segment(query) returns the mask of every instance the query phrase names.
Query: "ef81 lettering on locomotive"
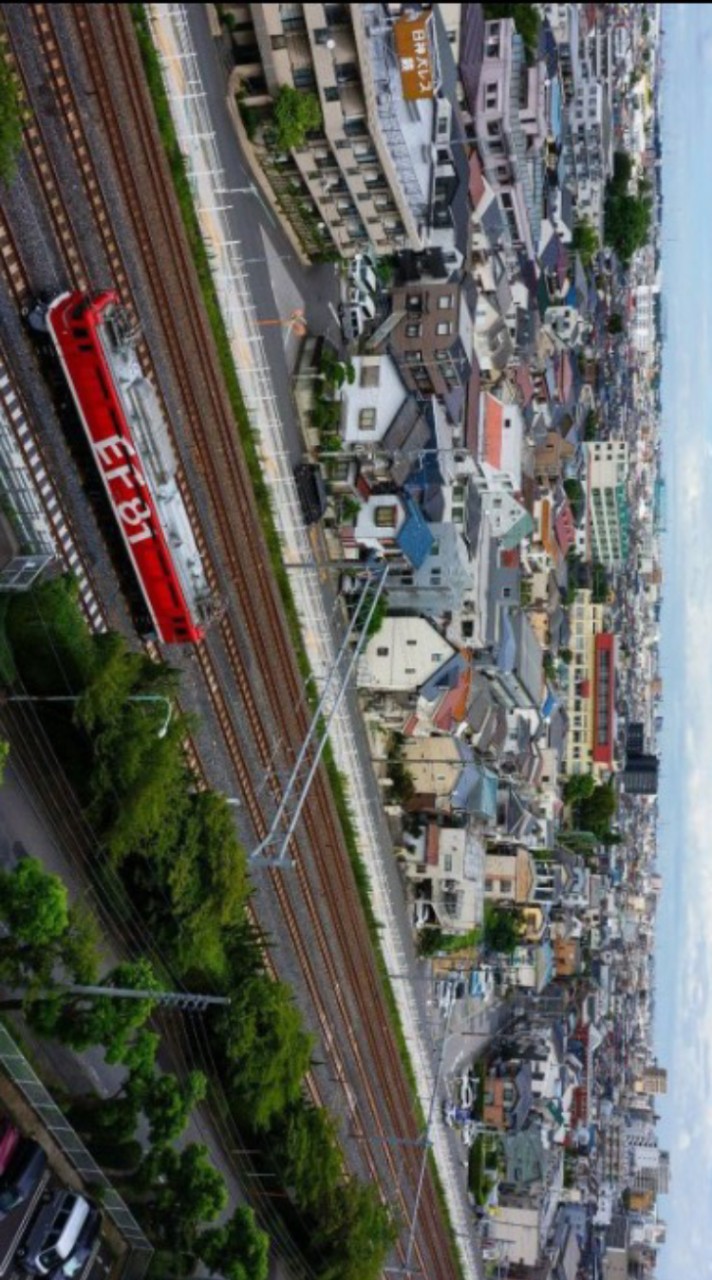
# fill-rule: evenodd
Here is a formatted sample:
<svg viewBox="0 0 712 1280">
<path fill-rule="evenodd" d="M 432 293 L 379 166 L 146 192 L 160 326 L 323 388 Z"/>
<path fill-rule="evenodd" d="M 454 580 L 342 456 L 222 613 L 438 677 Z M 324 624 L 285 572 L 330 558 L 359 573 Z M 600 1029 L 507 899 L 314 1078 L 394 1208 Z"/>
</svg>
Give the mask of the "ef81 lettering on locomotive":
<svg viewBox="0 0 712 1280">
<path fill-rule="evenodd" d="M 93 294 L 66 292 L 29 314 L 32 327 L 46 330 L 58 357 L 103 486 L 157 637 L 164 643 L 194 643 L 202 640 L 207 623 L 215 616 L 215 606 L 187 510 L 176 479 L 177 464 L 164 417 L 153 388 L 141 371 L 131 326 L 114 290 Z"/>
</svg>

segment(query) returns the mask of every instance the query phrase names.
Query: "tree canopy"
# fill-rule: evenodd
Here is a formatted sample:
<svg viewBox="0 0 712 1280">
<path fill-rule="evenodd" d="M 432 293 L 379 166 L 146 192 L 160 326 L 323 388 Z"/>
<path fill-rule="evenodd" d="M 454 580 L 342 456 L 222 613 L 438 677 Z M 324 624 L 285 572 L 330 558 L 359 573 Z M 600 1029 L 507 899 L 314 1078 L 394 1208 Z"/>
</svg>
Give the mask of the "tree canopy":
<svg viewBox="0 0 712 1280">
<path fill-rule="evenodd" d="M 213 1222 L 227 1206 L 228 1196 L 224 1178 L 212 1164 L 206 1147 L 192 1142 L 179 1153 L 170 1147 L 162 1148 L 148 1157 L 157 1211 L 161 1214 L 162 1230 L 170 1233 L 169 1238 L 174 1239 L 178 1232 L 189 1234 L 197 1224 Z"/>
<path fill-rule="evenodd" d="M 266 1280 L 269 1268 L 269 1237 L 257 1225 L 253 1209 L 242 1205 L 234 1213 L 231 1218 L 224 1226 L 205 1231 L 199 1237 L 196 1248 L 203 1261 L 227 1280 Z"/>
<path fill-rule="evenodd" d="M 220 1020 L 228 1082 L 232 1096 L 257 1129 L 264 1129 L 291 1102 L 296 1102 L 301 1095 L 301 1084 L 311 1060 L 312 1039 L 304 1030 L 300 1015 L 287 986 L 262 975 L 255 975 L 242 984 L 235 994 L 231 1005 Z"/>
<path fill-rule="evenodd" d="M 575 774 L 569 777 L 564 786 L 563 795 L 565 802 L 574 803 L 589 798 L 594 792 L 596 785 L 595 779 L 593 775 L 589 773 L 583 774 Z"/>
<path fill-rule="evenodd" d="M 378 1190 L 372 1183 L 362 1184 L 353 1179 L 340 1185 L 333 1195 L 328 1212 L 317 1224 L 315 1242 L 325 1259 L 319 1272 L 321 1280 L 375 1280 L 381 1274 L 385 1259 L 397 1236 L 397 1226 L 389 1209 L 382 1203 Z"/>
<path fill-rule="evenodd" d="M 617 798 L 614 783 L 610 781 L 596 786 L 590 796 L 582 798 L 578 804 L 578 825 L 580 829 L 590 831 L 601 840 L 610 830 L 610 826 L 617 808 Z"/>
<path fill-rule="evenodd" d="M 342 1176 L 342 1157 L 338 1146 L 335 1122 L 326 1110 L 308 1105 L 289 1106 L 270 1133 L 270 1150 L 275 1161 L 280 1165 L 286 1186 L 293 1188 L 299 1203 L 316 1208 L 332 1195 Z"/>
<path fill-rule="evenodd" d="M 28 1005 L 27 1015 L 35 1027 L 43 1034 L 52 1035 L 76 1049 L 83 1049 L 96 1045 L 103 1045 L 108 1062 L 122 1062 L 136 1032 L 145 1024 L 155 1005 L 153 998 L 121 999 L 58 991 L 44 998 Z M 108 987 L 124 987 L 157 992 L 161 989 L 150 962 L 144 958 L 118 965 L 102 984 Z"/>
<path fill-rule="evenodd" d="M 288 151 L 303 144 L 308 133 L 319 128 L 322 123 L 322 114 L 318 97 L 313 93 L 298 90 L 284 84 L 280 89 L 275 102 L 274 113 L 277 130 L 277 146 L 282 151 Z"/>
<path fill-rule="evenodd" d="M 599 239 L 597 231 L 591 222 L 586 217 L 576 220 L 572 238 L 572 247 L 579 256 L 584 266 L 589 266 L 599 248 Z"/>
<path fill-rule="evenodd" d="M 521 941 L 524 928 L 524 920 L 520 909 L 500 906 L 486 901 L 484 920 L 484 943 L 492 951 L 504 954 L 510 954 L 514 951 Z"/>
<path fill-rule="evenodd" d="M 624 266 L 629 265 L 633 254 L 647 242 L 650 234 L 652 215 L 652 201 L 647 184 L 640 182 L 634 192 L 630 190 L 632 175 L 632 160 L 626 153 L 618 152 L 614 158 L 614 173 L 607 183 L 604 207 L 604 233 L 606 242 L 614 249 Z"/>
</svg>

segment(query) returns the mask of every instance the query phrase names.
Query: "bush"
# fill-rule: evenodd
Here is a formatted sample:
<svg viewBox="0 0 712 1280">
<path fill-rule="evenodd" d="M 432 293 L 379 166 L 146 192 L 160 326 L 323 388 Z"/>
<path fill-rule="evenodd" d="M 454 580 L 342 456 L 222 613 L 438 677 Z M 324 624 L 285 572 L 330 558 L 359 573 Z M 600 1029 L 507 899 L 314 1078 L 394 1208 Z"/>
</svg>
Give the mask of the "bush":
<svg viewBox="0 0 712 1280">
<path fill-rule="evenodd" d="M 321 127 L 322 123 L 322 115 L 318 97 L 314 93 L 300 91 L 284 84 L 280 89 L 275 102 L 274 115 L 277 132 L 277 146 L 280 151 L 289 151 L 302 145 L 308 133 Z"/>
<path fill-rule="evenodd" d="M 63 577 L 37 584 L 29 591 L 14 595 L 9 605 L 6 622 L 7 635 L 12 648 L 14 662 L 20 678 L 30 693 L 41 695 L 80 694 L 89 681 L 94 665 L 94 653 L 91 635 L 78 606 L 78 585 L 73 578 Z"/>
</svg>

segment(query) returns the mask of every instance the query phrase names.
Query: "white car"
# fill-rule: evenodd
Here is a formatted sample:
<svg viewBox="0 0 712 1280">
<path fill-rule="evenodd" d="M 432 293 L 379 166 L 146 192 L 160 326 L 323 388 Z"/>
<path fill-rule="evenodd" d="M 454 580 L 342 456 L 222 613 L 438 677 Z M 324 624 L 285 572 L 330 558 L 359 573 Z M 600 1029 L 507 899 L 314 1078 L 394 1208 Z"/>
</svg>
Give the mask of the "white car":
<svg viewBox="0 0 712 1280">
<path fill-rule="evenodd" d="M 416 899 L 414 906 L 414 912 L 413 916 L 415 929 L 420 929 L 433 922 L 432 908 L 429 902 L 423 899 Z"/>
<path fill-rule="evenodd" d="M 468 1110 L 473 1106 L 475 1098 L 475 1091 L 471 1080 L 468 1073 L 464 1073 L 461 1079 L 460 1086 L 460 1103 L 463 1109 Z"/>
<path fill-rule="evenodd" d="M 378 283 L 372 259 L 367 254 L 357 254 L 349 266 L 349 280 L 356 286 L 372 294 L 377 293 Z"/>
</svg>

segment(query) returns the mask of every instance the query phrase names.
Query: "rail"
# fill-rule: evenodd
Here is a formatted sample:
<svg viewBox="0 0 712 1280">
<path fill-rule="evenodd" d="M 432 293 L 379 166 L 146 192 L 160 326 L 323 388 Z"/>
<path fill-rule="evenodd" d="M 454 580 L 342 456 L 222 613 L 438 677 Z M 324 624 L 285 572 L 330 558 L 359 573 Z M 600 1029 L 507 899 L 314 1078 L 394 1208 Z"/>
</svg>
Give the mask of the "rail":
<svg viewBox="0 0 712 1280">
<path fill-rule="evenodd" d="M 184 5 L 151 3 L 147 8 L 178 138 L 187 164 L 188 174 L 245 403 L 255 432 L 265 479 L 271 491 L 273 516 L 285 553 L 285 562 L 315 680 L 321 689 L 336 659 L 336 644 L 321 592 L 320 575 L 303 518 L 278 403 L 260 330 L 247 269 L 225 215 L 231 211 L 231 201 Z M 407 961 L 398 940 L 397 916 L 382 858 L 384 831 L 374 811 L 373 782 L 360 755 L 349 708 L 336 713 L 330 733 L 336 764 L 347 778 L 360 853 L 369 875 L 373 908 L 381 924 L 380 944 L 389 974 L 403 974 Z M 471 1213 L 461 1174 L 448 1143 L 447 1129 L 436 1114 L 429 1134 L 466 1276 L 481 1278 L 482 1265 L 472 1233 Z M 406 983 L 394 982 L 394 990 L 424 1112 L 428 1114 L 435 1078 L 428 1035 L 421 1023 L 414 990 Z"/>
</svg>

